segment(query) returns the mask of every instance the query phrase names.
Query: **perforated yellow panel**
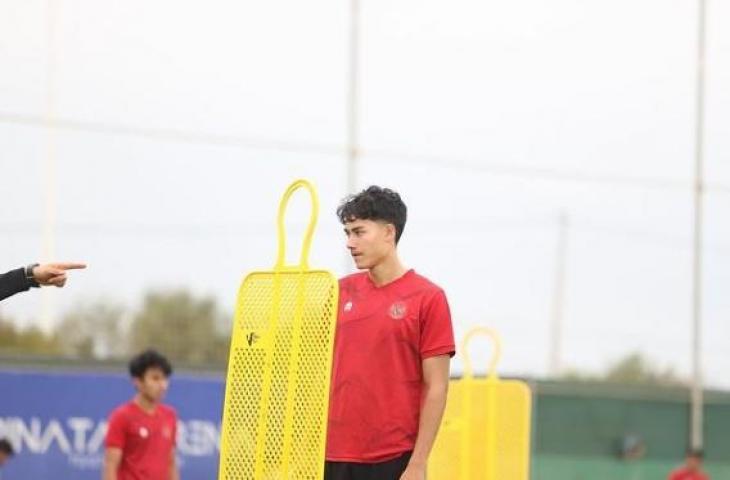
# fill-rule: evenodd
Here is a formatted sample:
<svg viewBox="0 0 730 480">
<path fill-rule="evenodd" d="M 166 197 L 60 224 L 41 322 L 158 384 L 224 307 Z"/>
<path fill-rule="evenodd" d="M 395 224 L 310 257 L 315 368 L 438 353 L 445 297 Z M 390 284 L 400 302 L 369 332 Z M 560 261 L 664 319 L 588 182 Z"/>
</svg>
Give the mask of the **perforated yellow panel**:
<svg viewBox="0 0 730 480">
<path fill-rule="evenodd" d="M 429 480 L 525 480 L 529 479 L 531 395 L 529 388 L 524 382 L 499 380 L 495 371 L 499 351 L 497 347 L 488 378 L 473 378 L 466 348 L 469 338 L 478 333 L 488 333 L 498 346 L 498 339 L 494 333 L 485 329 L 478 329 L 468 333 L 461 350 L 465 356 L 465 373 L 463 379 L 451 380 L 444 419 L 429 460 L 428 475 Z"/>
<path fill-rule="evenodd" d="M 219 480 L 293 479 L 320 480 L 323 476 L 325 443 L 333 341 L 337 307 L 337 281 L 329 272 L 308 270 L 306 260 L 316 215 L 316 197 L 311 187 L 301 181 L 292 185 L 282 201 L 279 218 L 280 238 L 280 256 L 274 271 L 253 273 L 247 276 L 240 289 L 230 352 L 223 419 Z M 312 195 L 313 213 L 300 264 L 295 267 L 283 266 L 283 211 L 291 193 L 302 186 L 307 187 Z"/>
</svg>

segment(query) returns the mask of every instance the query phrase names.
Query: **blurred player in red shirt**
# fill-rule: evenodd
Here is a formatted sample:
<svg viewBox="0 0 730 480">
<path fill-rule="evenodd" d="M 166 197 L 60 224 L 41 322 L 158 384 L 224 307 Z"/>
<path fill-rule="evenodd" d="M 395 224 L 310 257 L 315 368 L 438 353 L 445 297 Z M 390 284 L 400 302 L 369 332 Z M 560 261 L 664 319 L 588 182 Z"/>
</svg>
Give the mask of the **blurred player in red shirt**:
<svg viewBox="0 0 730 480">
<path fill-rule="evenodd" d="M 680 468 L 675 470 L 669 475 L 668 480 L 710 480 L 710 476 L 702 471 L 702 464 L 704 455 L 702 451 L 698 449 L 691 449 L 687 451 L 684 465 Z"/>
<path fill-rule="evenodd" d="M 161 403 L 168 388 L 172 367 L 166 358 L 154 350 L 148 350 L 131 359 L 129 366 L 130 374 L 137 392 L 132 400 L 116 408 L 110 415 L 105 443 L 106 448 L 104 461 L 103 480 L 179 480 L 179 473 L 176 460 L 175 450 L 177 427 L 177 416 L 175 410 Z"/>
</svg>

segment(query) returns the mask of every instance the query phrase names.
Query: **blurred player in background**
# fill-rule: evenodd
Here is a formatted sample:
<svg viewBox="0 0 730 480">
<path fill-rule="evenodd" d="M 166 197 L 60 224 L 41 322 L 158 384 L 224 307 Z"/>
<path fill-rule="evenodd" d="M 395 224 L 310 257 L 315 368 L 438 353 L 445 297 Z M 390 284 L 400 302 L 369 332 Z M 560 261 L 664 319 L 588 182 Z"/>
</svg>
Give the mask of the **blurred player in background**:
<svg viewBox="0 0 730 480">
<path fill-rule="evenodd" d="M 695 449 L 689 449 L 687 452 L 684 465 L 680 468 L 675 470 L 669 475 L 668 480 L 710 480 L 710 476 L 702 471 L 702 464 L 704 456 L 703 450 Z"/>
<path fill-rule="evenodd" d="M 161 403 L 169 385 L 169 378 L 172 373 L 172 366 L 164 356 L 153 350 L 147 350 L 134 357 L 129 363 L 129 371 L 137 392 L 132 400 L 118 407 L 111 413 L 105 443 L 105 454 L 103 472 L 103 480 L 180 480 L 175 451 L 177 427 L 177 415 L 174 409 Z"/>
</svg>

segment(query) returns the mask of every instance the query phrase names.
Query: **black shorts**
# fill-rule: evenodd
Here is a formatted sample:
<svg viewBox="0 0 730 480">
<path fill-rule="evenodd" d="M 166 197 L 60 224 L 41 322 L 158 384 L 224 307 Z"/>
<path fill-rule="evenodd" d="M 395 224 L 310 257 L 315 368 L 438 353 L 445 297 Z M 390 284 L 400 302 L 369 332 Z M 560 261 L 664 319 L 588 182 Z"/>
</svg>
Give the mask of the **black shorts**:
<svg viewBox="0 0 730 480">
<path fill-rule="evenodd" d="M 398 480 L 406 468 L 411 456 L 411 452 L 407 452 L 395 459 L 379 463 L 328 462 L 325 462 L 325 469 L 324 480 Z"/>
</svg>

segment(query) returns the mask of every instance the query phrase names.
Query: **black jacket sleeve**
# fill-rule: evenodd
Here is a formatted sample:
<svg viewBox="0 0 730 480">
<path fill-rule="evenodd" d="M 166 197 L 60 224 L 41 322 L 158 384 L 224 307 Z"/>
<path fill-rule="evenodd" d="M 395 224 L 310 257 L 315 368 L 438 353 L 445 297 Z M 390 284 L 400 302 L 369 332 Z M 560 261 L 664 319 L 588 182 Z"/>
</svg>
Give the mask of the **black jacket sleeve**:
<svg viewBox="0 0 730 480">
<path fill-rule="evenodd" d="M 19 268 L 0 275 L 0 301 L 19 292 L 26 291 L 31 288 L 31 284 L 25 276 L 25 268 Z"/>
</svg>

